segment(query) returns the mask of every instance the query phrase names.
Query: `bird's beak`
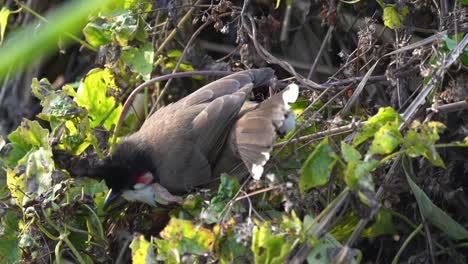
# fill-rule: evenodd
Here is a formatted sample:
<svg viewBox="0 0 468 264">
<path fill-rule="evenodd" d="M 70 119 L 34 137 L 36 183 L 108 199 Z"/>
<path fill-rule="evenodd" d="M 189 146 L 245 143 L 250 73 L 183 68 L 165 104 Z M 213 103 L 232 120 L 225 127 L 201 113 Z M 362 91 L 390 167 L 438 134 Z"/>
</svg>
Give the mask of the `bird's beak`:
<svg viewBox="0 0 468 264">
<path fill-rule="evenodd" d="M 114 191 L 111 189 L 110 189 L 105 199 L 103 209 L 106 210 L 121 194 L 121 192 Z"/>
</svg>

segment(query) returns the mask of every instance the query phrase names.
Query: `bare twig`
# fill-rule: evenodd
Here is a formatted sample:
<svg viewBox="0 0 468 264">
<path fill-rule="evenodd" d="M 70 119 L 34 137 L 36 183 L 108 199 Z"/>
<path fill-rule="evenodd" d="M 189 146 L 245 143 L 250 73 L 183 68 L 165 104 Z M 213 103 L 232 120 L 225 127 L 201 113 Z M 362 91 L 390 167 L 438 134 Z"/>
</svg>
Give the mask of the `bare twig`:
<svg viewBox="0 0 468 264">
<path fill-rule="evenodd" d="M 192 14 L 195 10 L 198 7 L 195 7 L 203 2 L 202 0 L 198 0 L 194 5 L 194 7 L 190 8 L 187 12 L 182 18 L 178 24 L 177 27 L 172 30 L 170 34 L 166 37 L 164 41 L 159 47 L 155 54 L 156 56 L 160 54 L 161 54 L 165 47 L 175 36 L 178 30 L 180 30 L 183 26 L 190 18 Z"/>
<path fill-rule="evenodd" d="M 359 121 L 358 122 L 354 122 L 348 125 L 335 128 L 324 131 L 322 131 L 312 134 L 304 136 L 299 137 L 290 141 L 291 142 L 284 142 L 278 143 L 273 146 L 278 147 L 279 147 L 284 145 L 306 141 L 317 140 L 327 137 L 335 136 L 337 135 L 351 132 L 365 124 L 365 122 Z"/>
<path fill-rule="evenodd" d="M 415 99 L 402 115 L 404 120 L 408 122 L 411 120 L 421 105 L 426 102 L 426 98 L 439 84 L 446 71 L 459 57 L 468 43 L 468 33 L 462 40 L 448 55 L 446 59 L 441 66 L 430 80 L 424 87 Z"/>
<path fill-rule="evenodd" d="M 441 113 L 447 113 L 465 110 L 466 109 L 468 109 L 468 101 L 466 100 L 462 100 L 464 101 L 460 101 L 452 103 L 437 106 L 434 108 L 428 108 L 425 110 L 429 111 L 433 110 L 433 111 Z"/>
<path fill-rule="evenodd" d="M 328 29 L 326 34 L 323 40 L 319 51 L 316 56 L 312 65 L 309 71 L 307 78 L 308 79 L 310 80 L 317 67 L 318 63 L 319 60 L 323 52 L 326 45 L 329 41 L 331 37 L 332 33 L 334 29 L 334 26 L 330 26 Z"/>
<path fill-rule="evenodd" d="M 189 49 L 192 45 L 198 35 L 209 25 L 215 21 L 212 19 L 208 19 L 205 23 L 200 26 L 192 35 L 185 47 L 174 68 L 172 72 L 172 74 L 176 73 L 178 70 Z M 148 117 L 156 110 L 167 90 L 169 86 L 172 81 L 171 77 L 166 83 L 164 87 L 161 91 L 157 99 L 157 100 L 153 106 Z M 221 14 L 220 13 L 219 18 L 229 16 L 233 13 L 231 12 L 227 13 Z"/>
<path fill-rule="evenodd" d="M 377 60 L 374 64 L 367 72 L 357 87 L 353 92 L 352 96 L 340 112 L 340 115 L 343 116 L 347 115 L 347 114 L 351 108 L 351 106 L 355 103 L 359 96 L 362 92 L 363 91 L 368 79 L 375 69 L 378 64 L 380 60 Z"/>
<path fill-rule="evenodd" d="M 318 89 L 325 89 L 322 85 L 316 83 L 305 78 L 296 72 L 294 68 L 288 63 L 284 61 L 280 60 L 275 57 L 261 45 L 258 42 L 257 32 L 255 24 L 255 20 L 253 19 L 252 15 L 248 14 L 247 16 L 250 21 L 250 29 L 246 23 L 243 24 L 244 28 L 248 33 L 254 44 L 254 46 L 258 54 L 266 61 L 278 65 L 295 77 L 298 82 L 302 84 L 311 88 Z"/>
</svg>

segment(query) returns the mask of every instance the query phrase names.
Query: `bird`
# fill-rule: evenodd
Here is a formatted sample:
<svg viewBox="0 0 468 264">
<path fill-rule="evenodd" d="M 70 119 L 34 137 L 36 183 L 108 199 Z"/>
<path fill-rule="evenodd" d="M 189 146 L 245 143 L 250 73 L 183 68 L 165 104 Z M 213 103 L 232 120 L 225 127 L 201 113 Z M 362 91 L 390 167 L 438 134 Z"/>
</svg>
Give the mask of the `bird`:
<svg viewBox="0 0 468 264">
<path fill-rule="evenodd" d="M 210 83 L 174 103 L 164 106 L 150 116 L 136 132 L 122 138 L 112 153 L 89 172 L 91 176 L 104 179 L 109 189 L 103 208 L 106 208 L 121 196 L 128 201 L 137 201 L 155 206 L 171 202 L 180 202 L 180 198 L 172 194 L 186 193 L 198 187 L 209 185 L 223 173 L 227 173 L 236 168 L 242 167 L 246 175 L 251 174 L 255 179 L 259 179 L 263 173 L 265 164 L 269 160 L 273 145 L 277 138 L 285 135 L 294 128 L 295 115 L 289 104 L 297 100 L 300 88 L 295 84 L 290 84 L 280 92 L 259 103 L 249 100 L 253 88 L 269 84 L 276 77 L 272 68 L 261 68 L 241 71 L 227 76 Z"/>
</svg>

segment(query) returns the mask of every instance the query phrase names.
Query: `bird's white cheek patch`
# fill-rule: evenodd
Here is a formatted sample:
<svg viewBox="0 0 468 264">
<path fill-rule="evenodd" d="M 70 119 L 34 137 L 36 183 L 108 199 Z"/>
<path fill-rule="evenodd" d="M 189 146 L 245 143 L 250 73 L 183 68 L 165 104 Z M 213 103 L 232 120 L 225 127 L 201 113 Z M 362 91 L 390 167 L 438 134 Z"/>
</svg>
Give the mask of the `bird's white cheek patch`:
<svg viewBox="0 0 468 264">
<path fill-rule="evenodd" d="M 127 190 L 122 193 L 122 197 L 127 200 L 130 201 L 136 201 L 145 203 L 156 207 L 155 194 L 152 189 L 151 186 L 145 185 L 144 187 L 139 189 L 133 190 Z"/>
<path fill-rule="evenodd" d="M 149 185 L 141 183 L 137 183 L 134 185 L 134 189 L 136 190 L 140 190 L 148 186 Z"/>
</svg>

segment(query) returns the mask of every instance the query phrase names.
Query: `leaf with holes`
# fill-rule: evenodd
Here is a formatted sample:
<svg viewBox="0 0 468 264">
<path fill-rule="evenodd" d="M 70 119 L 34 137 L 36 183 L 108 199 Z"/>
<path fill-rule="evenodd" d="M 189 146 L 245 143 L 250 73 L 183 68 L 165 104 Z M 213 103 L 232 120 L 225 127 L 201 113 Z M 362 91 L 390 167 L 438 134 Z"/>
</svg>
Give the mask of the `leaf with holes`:
<svg viewBox="0 0 468 264">
<path fill-rule="evenodd" d="M 445 164 L 438 153 L 435 147 L 435 143 L 439 138 L 439 134 L 445 127 L 442 123 L 436 122 L 430 122 L 423 125 L 418 122 L 413 122 L 410 127 L 403 141 L 403 143 L 407 150 L 406 154 L 412 157 L 417 157 L 422 156 L 429 160 L 433 165 L 440 167 L 445 168 Z"/>
<path fill-rule="evenodd" d="M 122 51 L 121 57 L 123 62 L 130 67 L 132 71 L 140 75 L 146 81 L 150 79 L 151 73 L 153 69 L 154 52 L 152 43 L 149 43 L 140 48 L 131 47 Z"/>
<path fill-rule="evenodd" d="M 292 249 L 292 242 L 288 239 L 287 235 L 281 234 L 274 234 L 269 222 L 264 222 L 259 225 L 254 227 L 253 231 L 252 244 L 251 248 L 254 255 L 255 263 L 262 263 L 279 264 L 285 261 Z"/>
<path fill-rule="evenodd" d="M 397 8 L 393 6 L 386 6 L 384 9 L 383 15 L 384 25 L 391 29 L 400 29 L 405 28 L 405 26 L 403 22 L 405 20 L 406 16 L 409 12 L 409 10 L 408 6 L 403 6 L 399 8 Z"/>
<path fill-rule="evenodd" d="M 83 34 L 87 42 L 93 46 L 96 47 L 110 43 L 112 40 L 112 32 L 110 29 L 110 25 L 106 23 L 89 22 L 83 29 Z"/>
<path fill-rule="evenodd" d="M 154 250 L 151 244 L 151 243 L 146 240 L 145 239 L 143 235 L 137 235 L 139 236 L 135 236 L 132 242 L 129 246 L 132 252 L 132 263 L 137 264 L 148 264 L 155 263 L 154 252 Z"/>
<path fill-rule="evenodd" d="M 169 223 L 160 234 L 162 239 L 156 239 L 159 256 L 165 260 L 170 259 L 177 260 L 180 256 L 188 253 L 198 255 L 202 255 L 210 252 L 213 248 L 215 240 L 215 236 L 211 230 L 196 225 L 190 221 L 181 219 L 171 218 Z"/>
<path fill-rule="evenodd" d="M 363 126 L 360 132 L 358 132 L 353 142 L 353 146 L 355 147 L 361 144 L 368 139 L 374 136 L 377 131 L 383 126 L 389 122 L 395 123 L 398 126 L 401 122 L 401 117 L 394 109 L 390 107 L 380 108 L 377 114 L 370 118 L 368 120 Z"/>
<path fill-rule="evenodd" d="M 120 112 L 122 107 L 120 103 L 114 97 L 108 95 L 120 91 L 115 83 L 114 76 L 109 69 L 92 69 L 81 83 L 78 89 L 75 99 L 78 105 L 87 109 L 90 117 L 90 124 L 92 128 L 94 128 L 102 124 L 107 130 L 110 130 L 112 126 L 116 124 Z"/>
<path fill-rule="evenodd" d="M 368 155 L 379 154 L 389 154 L 393 152 L 395 148 L 399 146 L 402 141 L 402 136 L 398 129 L 398 124 L 395 122 L 389 122 L 384 125 L 375 133 L 374 138 L 368 151 Z"/>
</svg>

